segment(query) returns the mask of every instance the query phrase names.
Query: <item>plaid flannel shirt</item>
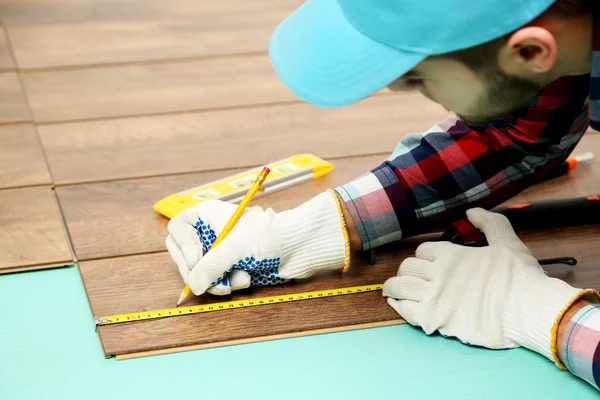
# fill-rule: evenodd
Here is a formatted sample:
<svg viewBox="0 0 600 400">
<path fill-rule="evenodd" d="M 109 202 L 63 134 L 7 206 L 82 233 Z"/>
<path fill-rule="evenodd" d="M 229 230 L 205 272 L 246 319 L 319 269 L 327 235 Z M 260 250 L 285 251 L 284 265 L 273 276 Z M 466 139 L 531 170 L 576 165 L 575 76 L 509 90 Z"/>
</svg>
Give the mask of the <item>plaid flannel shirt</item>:
<svg viewBox="0 0 600 400">
<path fill-rule="evenodd" d="M 389 158 L 371 171 L 336 189 L 343 199 L 355 222 L 365 250 L 414 235 L 443 229 L 455 220 L 463 218 L 466 210 L 473 207 L 491 208 L 510 198 L 537 181 L 567 158 L 590 125 L 594 130 L 600 130 L 600 14 L 596 12 L 591 75 L 560 78 L 549 85 L 530 103 L 508 115 L 483 126 L 471 126 L 454 116 L 422 133 L 409 134 L 403 139 Z M 590 306 L 578 313 L 571 321 L 571 327 L 563 345 L 562 356 L 571 372 L 596 386 L 600 386 L 600 306 Z"/>
<path fill-rule="evenodd" d="M 572 318 L 563 336 L 563 340 L 560 346 L 561 359 L 568 369 L 573 373 L 591 384 L 598 389 L 600 388 L 600 305 L 588 305 L 577 312 Z"/>
</svg>

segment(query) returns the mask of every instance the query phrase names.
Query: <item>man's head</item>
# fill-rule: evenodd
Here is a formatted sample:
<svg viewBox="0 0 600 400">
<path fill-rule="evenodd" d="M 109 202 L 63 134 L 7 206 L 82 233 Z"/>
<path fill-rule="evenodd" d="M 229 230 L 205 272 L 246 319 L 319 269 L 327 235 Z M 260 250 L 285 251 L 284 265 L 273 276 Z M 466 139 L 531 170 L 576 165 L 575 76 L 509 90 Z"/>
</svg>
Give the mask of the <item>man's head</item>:
<svg viewBox="0 0 600 400">
<path fill-rule="evenodd" d="M 393 91 L 416 90 L 472 123 L 484 123 L 501 116 L 528 102 L 546 85 L 560 76 L 589 73 L 590 61 L 592 13 L 596 0 L 497 0 L 491 1 L 445 0 L 310 0 L 302 8 L 282 24 L 274 34 L 271 45 L 271 54 L 274 66 L 282 80 L 301 98 L 320 106 L 341 106 L 361 99 L 386 86 Z M 338 18 L 332 17 L 333 12 L 339 12 Z M 409 26 L 398 28 L 402 22 Z"/>
<path fill-rule="evenodd" d="M 582 68 L 578 67 L 571 56 L 572 49 L 562 48 L 563 56 L 573 62 L 558 59 L 560 44 L 574 34 L 586 27 L 582 20 L 592 15 L 593 0 L 558 0 L 553 6 L 529 24 L 501 37 L 477 46 L 437 56 L 430 56 L 406 74 L 390 84 L 388 88 L 393 91 L 418 90 L 432 100 L 455 112 L 469 123 L 484 123 L 497 118 L 523 105 L 536 96 L 539 91 L 553 80 L 562 75 L 585 73 L 585 68 L 589 68 L 589 63 Z M 576 47 L 584 47 L 585 42 L 579 42 Z M 559 65 L 562 61 L 569 65 Z"/>
</svg>

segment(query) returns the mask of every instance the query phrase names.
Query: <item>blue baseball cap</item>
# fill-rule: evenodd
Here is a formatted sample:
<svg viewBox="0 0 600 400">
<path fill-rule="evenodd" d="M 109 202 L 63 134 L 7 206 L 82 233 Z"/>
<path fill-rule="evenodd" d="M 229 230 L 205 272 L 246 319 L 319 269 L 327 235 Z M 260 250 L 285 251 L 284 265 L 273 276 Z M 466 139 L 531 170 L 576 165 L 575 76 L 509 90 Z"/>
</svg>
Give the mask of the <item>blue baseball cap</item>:
<svg viewBox="0 0 600 400">
<path fill-rule="evenodd" d="M 413 68 L 428 56 L 446 53 L 475 46 L 503 36 L 530 22 L 552 5 L 556 0 L 308 0 L 276 28 L 270 40 L 270 55 L 273 66 L 279 77 L 294 94 L 307 102 L 324 107 L 337 107 L 351 104 L 380 90 Z"/>
</svg>

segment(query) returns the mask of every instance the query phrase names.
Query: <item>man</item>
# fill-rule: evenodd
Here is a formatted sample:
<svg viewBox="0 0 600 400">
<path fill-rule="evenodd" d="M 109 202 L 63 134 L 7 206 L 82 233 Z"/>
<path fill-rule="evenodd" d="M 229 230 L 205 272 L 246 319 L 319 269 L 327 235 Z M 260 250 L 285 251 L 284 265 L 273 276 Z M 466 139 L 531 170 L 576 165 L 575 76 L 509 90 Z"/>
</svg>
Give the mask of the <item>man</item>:
<svg viewBox="0 0 600 400">
<path fill-rule="evenodd" d="M 458 114 L 421 134 L 407 135 L 386 162 L 348 184 L 322 194 L 294 209 L 279 213 L 250 207 L 218 249 L 206 253 L 236 207 L 220 201 L 207 201 L 180 214 L 170 222 L 167 248 L 194 293 L 226 294 L 248 286 L 270 285 L 306 277 L 323 270 L 349 268 L 351 251 L 366 250 L 396 240 L 442 228 L 467 213 L 469 220 L 486 234 L 490 245 L 484 248 L 470 248 L 444 243 L 425 243 L 399 267 L 398 276 L 387 281 L 383 292 L 389 303 L 411 324 L 420 326 L 429 334 L 436 331 L 467 343 L 493 348 L 524 346 L 542 354 L 598 387 L 600 376 L 600 309 L 595 305 L 600 299 L 596 291 L 576 289 L 557 279 L 549 279 L 504 218 L 481 209 L 497 205 L 532 184 L 565 160 L 591 123 L 596 130 L 600 124 L 600 17 L 594 0 L 428 0 L 309 0 L 277 28 L 271 40 L 270 56 L 278 76 L 297 96 L 318 106 L 337 107 L 356 102 L 386 87 L 392 90 L 416 90 Z"/>
</svg>

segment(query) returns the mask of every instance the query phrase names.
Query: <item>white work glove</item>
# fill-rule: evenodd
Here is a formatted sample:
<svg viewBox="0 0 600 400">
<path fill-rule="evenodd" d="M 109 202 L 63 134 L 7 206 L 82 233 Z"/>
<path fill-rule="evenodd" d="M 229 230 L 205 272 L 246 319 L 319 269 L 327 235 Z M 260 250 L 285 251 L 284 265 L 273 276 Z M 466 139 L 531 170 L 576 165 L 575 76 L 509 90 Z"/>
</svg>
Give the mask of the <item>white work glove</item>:
<svg viewBox="0 0 600 400">
<path fill-rule="evenodd" d="M 236 205 L 217 200 L 209 200 L 183 211 L 172 219 L 168 225 L 169 235 L 166 240 L 166 245 L 183 278 L 194 294 L 199 295 L 207 291 L 212 294 L 225 295 L 234 290 L 255 286 L 274 285 L 296 278 L 304 278 L 324 270 L 343 269 L 349 262 L 349 245 L 338 198 L 333 191 L 327 191 L 294 209 L 278 213 L 271 209 L 249 206 L 226 238 L 213 250 L 208 251 L 235 210 Z"/>
<path fill-rule="evenodd" d="M 438 331 L 444 336 L 455 337 L 464 343 L 495 349 L 523 346 L 539 353 L 560 364 L 556 352 L 556 336 L 560 318 L 572 303 L 585 294 L 596 292 L 577 289 L 560 280 L 548 277 L 533 255 L 517 236 L 505 216 L 478 208 L 467 211 L 468 219 L 486 235 L 489 246 L 478 248 L 461 246 L 445 242 L 435 242 L 425 243 L 418 247 L 415 258 L 407 258 L 400 266 L 397 276 L 385 281 L 383 295 L 388 297 L 388 303 L 410 324 L 420 326 L 428 335 Z"/>
</svg>

